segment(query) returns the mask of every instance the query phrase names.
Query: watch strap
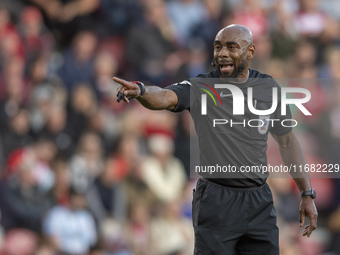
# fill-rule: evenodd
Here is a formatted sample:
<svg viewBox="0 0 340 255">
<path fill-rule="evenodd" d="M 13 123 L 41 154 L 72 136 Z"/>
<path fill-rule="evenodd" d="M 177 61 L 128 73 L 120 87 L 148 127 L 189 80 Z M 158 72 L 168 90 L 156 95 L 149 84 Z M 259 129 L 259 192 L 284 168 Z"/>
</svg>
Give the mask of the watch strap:
<svg viewBox="0 0 340 255">
<path fill-rule="evenodd" d="M 139 98 L 143 96 L 145 92 L 146 91 L 145 86 L 142 82 L 138 81 L 133 81 L 133 83 L 135 83 L 140 89 L 140 95 L 136 98 Z"/>
<path fill-rule="evenodd" d="M 308 190 L 301 192 L 301 198 L 305 197 L 306 196 L 311 196 L 314 200 L 316 197 L 316 193 L 314 189 L 309 189 L 311 190 Z"/>
</svg>

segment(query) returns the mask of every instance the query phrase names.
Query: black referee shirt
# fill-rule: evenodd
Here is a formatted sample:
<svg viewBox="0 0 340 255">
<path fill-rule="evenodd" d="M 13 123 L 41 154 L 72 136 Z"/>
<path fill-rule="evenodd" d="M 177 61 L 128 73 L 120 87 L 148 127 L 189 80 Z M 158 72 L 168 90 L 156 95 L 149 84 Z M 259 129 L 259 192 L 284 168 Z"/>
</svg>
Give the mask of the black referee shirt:
<svg viewBox="0 0 340 255">
<path fill-rule="evenodd" d="M 206 74 L 200 74 L 196 78 L 171 85 L 165 88 L 175 91 L 178 97 L 178 103 L 173 112 L 179 112 L 185 110 L 189 110 L 194 121 L 197 134 L 199 139 L 200 159 L 200 166 L 235 166 L 232 168 L 238 172 L 234 173 L 225 172 L 217 174 L 203 173 L 199 171 L 199 174 L 213 182 L 229 187 L 250 187 L 263 185 L 268 177 L 268 173 L 264 173 L 260 171 L 262 166 L 267 166 L 267 159 L 266 154 L 268 134 L 270 132 L 279 136 L 287 134 L 291 131 L 290 122 L 286 122 L 285 127 L 281 123 L 282 120 L 291 119 L 291 112 L 287 105 L 286 115 L 281 115 L 281 91 L 280 87 L 272 77 L 249 68 L 249 77 L 247 81 L 243 83 L 236 83 L 226 79 L 220 79 L 216 70 Z M 210 89 L 202 84 L 209 84 L 209 81 L 227 83 L 236 86 L 241 89 L 244 95 L 244 115 L 233 115 L 233 96 L 221 97 L 231 92 L 227 89 L 215 89 L 220 96 L 221 104 L 217 98 L 217 107 L 208 107 L 208 115 L 202 115 L 201 110 L 201 98 L 199 94 Z M 271 114 L 265 117 L 253 114 L 249 109 L 247 103 L 247 87 L 253 87 L 253 106 L 258 110 L 266 110 L 271 108 L 272 104 L 272 90 L 275 86 L 278 91 L 278 102 L 276 110 Z M 248 122 L 250 120 L 257 120 L 260 118 L 265 121 L 265 119 L 276 119 L 281 121 L 270 122 L 266 121 L 264 127 L 252 127 L 248 125 L 237 124 L 230 126 L 230 120 L 236 123 Z M 260 172 L 241 172 L 239 171 L 246 166 L 250 167 L 257 166 Z M 217 125 L 213 127 L 213 119 L 226 119 L 229 123 L 224 125 Z M 198 89 L 201 87 L 207 90 Z M 256 121 L 251 123 L 255 125 Z"/>
</svg>

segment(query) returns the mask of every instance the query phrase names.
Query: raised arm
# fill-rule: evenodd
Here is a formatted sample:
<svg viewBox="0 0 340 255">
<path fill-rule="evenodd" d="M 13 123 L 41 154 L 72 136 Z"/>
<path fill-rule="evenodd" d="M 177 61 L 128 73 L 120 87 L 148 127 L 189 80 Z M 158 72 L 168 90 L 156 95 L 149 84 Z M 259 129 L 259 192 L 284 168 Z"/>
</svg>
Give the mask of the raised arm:
<svg viewBox="0 0 340 255">
<path fill-rule="evenodd" d="M 306 164 L 304 156 L 300 145 L 293 131 L 285 135 L 281 136 L 277 136 L 273 134 L 274 139 L 278 142 L 281 156 L 286 166 L 295 166 L 304 165 Z M 305 228 L 303 232 L 303 236 L 304 235 L 310 236 L 313 230 L 315 230 L 317 225 L 317 218 L 318 214 L 313 200 L 310 196 L 306 196 L 301 199 L 299 210 L 300 212 L 300 228 L 304 225 L 306 215 L 309 219 L 309 224 Z M 311 189 L 311 186 L 308 173 L 304 171 L 292 171 L 290 173 L 298 187 L 301 192 Z M 291 169 L 299 169 L 293 167 Z"/>
<path fill-rule="evenodd" d="M 176 106 L 178 102 L 178 98 L 175 92 L 171 90 L 165 89 L 155 86 L 146 86 L 144 95 L 141 97 L 139 97 L 141 92 L 139 86 L 133 82 L 129 82 L 119 78 L 115 77 L 114 76 L 113 80 L 121 85 L 118 90 L 117 96 L 120 93 L 124 93 L 123 101 L 129 104 L 129 100 L 127 97 L 135 98 L 145 107 L 152 110 L 163 110 L 161 109 L 173 110 Z"/>
</svg>

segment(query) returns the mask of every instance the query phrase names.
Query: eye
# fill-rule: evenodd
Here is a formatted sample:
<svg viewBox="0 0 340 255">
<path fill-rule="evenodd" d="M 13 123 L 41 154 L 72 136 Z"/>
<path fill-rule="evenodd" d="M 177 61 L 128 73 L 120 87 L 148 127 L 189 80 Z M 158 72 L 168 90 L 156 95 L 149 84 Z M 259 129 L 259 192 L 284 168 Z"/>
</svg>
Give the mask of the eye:
<svg viewBox="0 0 340 255">
<path fill-rule="evenodd" d="M 236 46 L 235 45 L 231 45 L 227 47 L 232 50 L 236 49 Z"/>
<path fill-rule="evenodd" d="M 221 46 L 219 45 L 215 45 L 214 49 L 217 51 L 219 51 L 221 48 Z"/>
</svg>

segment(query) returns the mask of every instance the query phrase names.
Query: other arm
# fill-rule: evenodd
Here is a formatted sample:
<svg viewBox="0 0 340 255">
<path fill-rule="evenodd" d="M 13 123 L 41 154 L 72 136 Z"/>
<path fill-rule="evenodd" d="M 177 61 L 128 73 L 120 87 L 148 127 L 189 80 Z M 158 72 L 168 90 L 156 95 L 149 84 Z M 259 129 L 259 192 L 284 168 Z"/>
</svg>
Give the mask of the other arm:
<svg viewBox="0 0 340 255">
<path fill-rule="evenodd" d="M 300 145 L 293 131 L 292 131 L 287 134 L 282 136 L 272 135 L 279 145 L 280 152 L 282 159 L 286 166 L 297 166 L 301 165 L 303 166 L 306 164 L 304 156 Z M 300 214 L 300 228 L 304 225 L 306 215 L 309 219 L 309 224 L 305 228 L 303 232 L 303 236 L 310 236 L 313 230 L 315 230 L 317 225 L 317 218 L 318 214 L 315 206 L 314 201 L 310 196 L 306 196 L 301 199 L 299 208 Z M 290 173 L 295 182 L 301 192 L 312 189 L 309 178 L 308 172 L 302 171 L 291 171 Z"/>
</svg>

